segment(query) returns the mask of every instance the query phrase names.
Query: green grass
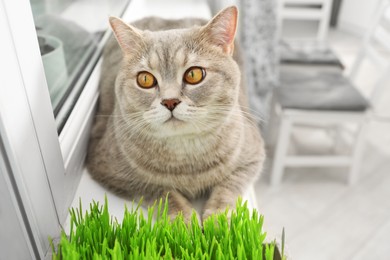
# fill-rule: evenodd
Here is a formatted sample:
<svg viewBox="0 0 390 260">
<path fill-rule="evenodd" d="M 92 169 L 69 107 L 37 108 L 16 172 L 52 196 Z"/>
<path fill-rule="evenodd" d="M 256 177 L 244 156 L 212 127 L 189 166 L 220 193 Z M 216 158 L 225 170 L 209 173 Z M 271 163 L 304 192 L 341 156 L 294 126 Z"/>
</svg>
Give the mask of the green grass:
<svg viewBox="0 0 390 260">
<path fill-rule="evenodd" d="M 185 224 L 182 215 L 178 215 L 174 220 L 170 220 L 167 213 L 167 203 L 160 203 L 148 209 L 148 215 L 144 217 L 139 203 L 137 207 L 130 210 L 126 207 L 122 224 L 110 217 L 106 197 L 104 205 L 94 202 L 90 204 L 90 208 L 83 214 L 81 202 L 78 209 L 71 208 L 70 212 L 71 218 L 71 227 L 69 236 L 63 232 L 56 251 L 52 243 L 53 259 L 196 259 L 243 259 L 270 260 L 274 258 L 275 243 L 264 244 L 266 233 L 262 231 L 263 219 L 255 209 L 251 214 L 247 206 L 247 202 L 243 203 L 241 199 L 238 200 L 236 208 L 231 214 L 230 223 L 227 216 L 228 211 L 213 216 L 203 222 L 203 229 L 199 224 L 196 215 L 192 216 L 191 223 Z M 155 216 L 155 223 L 151 222 Z"/>
</svg>

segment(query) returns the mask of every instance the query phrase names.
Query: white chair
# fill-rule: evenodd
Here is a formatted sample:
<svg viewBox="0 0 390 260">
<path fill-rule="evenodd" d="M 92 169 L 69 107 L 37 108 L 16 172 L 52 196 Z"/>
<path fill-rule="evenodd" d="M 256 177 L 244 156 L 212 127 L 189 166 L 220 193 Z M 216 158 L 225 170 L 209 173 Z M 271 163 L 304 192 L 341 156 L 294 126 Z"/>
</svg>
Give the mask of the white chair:
<svg viewBox="0 0 390 260">
<path fill-rule="evenodd" d="M 316 37 L 316 41 L 321 42 L 326 40 L 329 28 L 331 7 L 333 0 L 278 0 L 278 20 L 279 36 L 281 35 L 282 27 L 284 19 L 285 20 L 316 21 L 319 23 L 317 32 Z"/>
<path fill-rule="evenodd" d="M 333 66 L 311 66 L 284 64 L 281 68 L 281 86 L 275 90 L 275 111 L 280 121 L 279 134 L 274 154 L 274 159 L 271 177 L 271 185 L 280 184 L 286 167 L 331 166 L 349 166 L 348 184 L 357 180 L 360 167 L 366 129 L 376 98 L 381 95 L 381 91 L 385 87 L 383 84 L 390 74 L 390 58 L 384 54 L 390 54 L 390 4 L 387 0 L 382 3 L 374 17 L 374 22 L 365 39 L 363 46 L 356 59 L 348 78 L 344 77 L 340 68 Z M 356 127 L 354 132 L 351 150 L 347 154 L 313 155 L 292 155 L 288 153 L 292 131 L 295 126 L 309 126 L 332 127 L 326 129 L 333 129 L 340 130 L 347 123 L 353 123 Z M 362 64 L 369 60 L 378 67 L 379 77 L 372 84 L 372 95 L 368 98 L 363 97 L 360 93 L 351 83 L 359 74 Z M 335 131 L 332 133 L 338 133 L 341 131 Z"/>
</svg>

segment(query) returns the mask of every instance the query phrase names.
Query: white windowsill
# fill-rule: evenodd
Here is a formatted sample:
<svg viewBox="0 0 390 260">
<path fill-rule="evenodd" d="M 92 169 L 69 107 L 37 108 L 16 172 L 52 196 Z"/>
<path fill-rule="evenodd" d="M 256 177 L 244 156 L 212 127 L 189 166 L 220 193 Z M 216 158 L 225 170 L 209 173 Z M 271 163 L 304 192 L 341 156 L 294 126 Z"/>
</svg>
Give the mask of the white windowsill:
<svg viewBox="0 0 390 260">
<path fill-rule="evenodd" d="M 135 200 L 133 205 L 132 200 L 123 198 L 116 195 L 110 191 L 106 189 L 93 179 L 86 169 L 83 170 L 82 176 L 73 201 L 71 207 L 75 208 L 79 208 L 79 203 L 81 202 L 83 209 L 89 209 L 89 205 L 94 201 L 99 202 L 100 205 L 104 205 L 105 197 L 106 196 L 108 201 L 108 205 L 109 211 L 113 219 L 117 219 L 120 224 L 122 222 L 125 206 L 130 210 L 134 204 L 135 209 L 139 201 Z M 243 198 L 244 202 L 246 199 L 248 202 L 248 208 L 251 210 L 258 207 L 255 204 L 254 197 L 251 189 Z M 205 202 L 205 198 L 200 198 L 196 200 L 191 201 L 195 210 L 199 213 L 201 212 Z M 70 218 L 69 214 L 65 224 L 63 227 L 68 234 L 70 230 Z M 144 206 L 142 208 L 144 216 L 147 216 L 147 210 Z"/>
</svg>

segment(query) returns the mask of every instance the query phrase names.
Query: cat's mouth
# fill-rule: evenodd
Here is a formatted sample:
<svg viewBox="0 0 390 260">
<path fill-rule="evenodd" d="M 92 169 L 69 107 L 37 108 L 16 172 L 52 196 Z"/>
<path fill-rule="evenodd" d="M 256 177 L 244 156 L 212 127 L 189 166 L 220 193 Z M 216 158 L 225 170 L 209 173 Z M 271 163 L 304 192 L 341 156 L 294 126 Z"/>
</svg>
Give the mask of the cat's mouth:
<svg viewBox="0 0 390 260">
<path fill-rule="evenodd" d="M 183 121 L 173 116 L 172 116 L 167 120 L 165 121 L 166 123 L 169 122 L 183 122 Z"/>
<path fill-rule="evenodd" d="M 171 123 L 175 124 L 184 122 L 184 121 L 177 118 L 173 115 L 170 115 L 172 116 L 163 123 Z"/>
</svg>

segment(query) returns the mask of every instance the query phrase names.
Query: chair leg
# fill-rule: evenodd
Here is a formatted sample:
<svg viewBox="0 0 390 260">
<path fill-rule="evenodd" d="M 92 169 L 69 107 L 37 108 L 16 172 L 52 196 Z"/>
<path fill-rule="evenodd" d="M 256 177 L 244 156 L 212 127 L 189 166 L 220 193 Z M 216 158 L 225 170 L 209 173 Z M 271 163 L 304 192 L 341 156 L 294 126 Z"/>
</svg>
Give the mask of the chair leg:
<svg viewBox="0 0 390 260">
<path fill-rule="evenodd" d="M 275 148 L 274 158 L 271 176 L 271 185 L 274 186 L 278 185 L 281 181 L 282 179 L 285 166 L 285 160 L 290 140 L 291 130 L 292 124 L 290 120 L 290 119 L 285 118 L 284 119 L 282 115 L 281 121 L 281 125 L 279 131 L 279 137 L 277 143 L 276 150 Z"/>
<path fill-rule="evenodd" d="M 317 40 L 321 42 L 325 42 L 326 41 L 329 29 L 329 25 L 330 15 L 332 2 L 331 0 L 324 2 L 322 8 L 322 12 L 321 16 L 322 16 L 319 21 L 319 26 L 317 34 Z"/>
<path fill-rule="evenodd" d="M 348 184 L 350 185 L 356 182 L 361 168 L 362 155 L 364 150 L 365 139 L 365 135 L 367 130 L 368 125 L 363 123 L 358 130 L 356 139 L 356 142 L 353 148 L 352 155 L 352 160 L 349 174 L 348 179 Z"/>
</svg>

